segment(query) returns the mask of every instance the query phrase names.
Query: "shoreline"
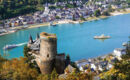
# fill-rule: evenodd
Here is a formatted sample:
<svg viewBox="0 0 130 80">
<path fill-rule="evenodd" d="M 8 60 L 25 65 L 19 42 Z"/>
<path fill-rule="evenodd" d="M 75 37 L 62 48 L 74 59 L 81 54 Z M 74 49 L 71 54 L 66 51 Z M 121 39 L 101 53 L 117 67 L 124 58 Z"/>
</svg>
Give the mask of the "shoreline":
<svg viewBox="0 0 130 80">
<path fill-rule="evenodd" d="M 106 16 L 102 15 L 98 17 L 89 17 L 88 16 L 87 21 L 80 21 L 82 20 L 75 21 L 66 19 L 59 21 L 54 21 L 54 24 L 58 25 L 59 24 L 67 24 L 71 23 L 74 24 L 88 22 L 98 20 L 108 18 L 108 17 L 121 15 L 128 14 L 130 13 L 130 9 L 126 9 L 126 11 L 120 10 L 120 12 L 116 11 L 110 13 L 110 16 Z M 37 28 L 43 26 L 43 27 L 46 26 L 50 26 L 50 23 L 48 22 L 44 22 L 46 23 L 41 23 L 33 24 L 25 25 L 29 27 L 23 29 L 24 25 L 23 26 L 19 26 L 11 28 L 8 29 L 14 29 L 19 31 L 20 30 L 28 29 L 33 28 Z M 13 32 L 4 32 L 6 33 L 1 33 L 0 36 L 3 36 L 8 34 L 15 33 Z M 16 32 L 18 31 L 14 31 Z"/>
</svg>

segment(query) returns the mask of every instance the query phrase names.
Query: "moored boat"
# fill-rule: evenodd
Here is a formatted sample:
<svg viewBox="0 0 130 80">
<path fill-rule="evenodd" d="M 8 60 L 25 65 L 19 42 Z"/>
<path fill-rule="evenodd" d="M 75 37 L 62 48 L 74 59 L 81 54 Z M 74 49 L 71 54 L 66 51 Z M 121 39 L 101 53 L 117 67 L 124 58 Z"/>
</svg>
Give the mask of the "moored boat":
<svg viewBox="0 0 130 80">
<path fill-rule="evenodd" d="M 56 26 L 56 24 L 52 24 L 52 26 Z"/>
<path fill-rule="evenodd" d="M 56 26 L 56 24 L 55 24 L 51 22 L 50 21 L 50 26 Z"/>
<path fill-rule="evenodd" d="M 110 36 L 106 36 L 103 34 L 100 36 L 94 36 L 94 39 L 107 39 L 112 38 Z"/>
</svg>

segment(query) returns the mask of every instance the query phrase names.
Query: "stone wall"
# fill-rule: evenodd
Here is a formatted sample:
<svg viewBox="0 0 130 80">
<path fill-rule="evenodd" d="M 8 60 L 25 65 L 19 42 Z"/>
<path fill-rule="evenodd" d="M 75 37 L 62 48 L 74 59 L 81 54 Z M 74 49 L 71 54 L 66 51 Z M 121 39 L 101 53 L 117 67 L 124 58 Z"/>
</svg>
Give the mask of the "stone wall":
<svg viewBox="0 0 130 80">
<path fill-rule="evenodd" d="M 55 62 L 55 66 L 57 73 L 61 74 L 64 73 L 65 65 L 65 54 L 58 54 L 56 57 Z"/>
<path fill-rule="evenodd" d="M 54 67 L 55 59 L 55 58 L 57 54 L 57 39 L 56 35 L 52 34 L 49 34 L 44 32 L 40 34 L 41 43 L 40 44 L 40 52 L 39 56 L 40 60 L 38 64 L 43 75 L 44 74 L 50 74 L 52 71 Z"/>
<path fill-rule="evenodd" d="M 48 61 L 40 61 L 40 63 L 37 63 L 40 68 L 41 73 L 44 74 L 51 74 L 51 72 L 52 72 L 54 68 L 54 64 L 55 60 L 50 60 Z"/>
<path fill-rule="evenodd" d="M 41 41 L 40 46 L 40 56 L 41 56 L 43 61 L 55 59 L 55 58 L 57 54 L 57 40 L 56 35 L 45 33 L 41 33 L 40 36 Z"/>
</svg>

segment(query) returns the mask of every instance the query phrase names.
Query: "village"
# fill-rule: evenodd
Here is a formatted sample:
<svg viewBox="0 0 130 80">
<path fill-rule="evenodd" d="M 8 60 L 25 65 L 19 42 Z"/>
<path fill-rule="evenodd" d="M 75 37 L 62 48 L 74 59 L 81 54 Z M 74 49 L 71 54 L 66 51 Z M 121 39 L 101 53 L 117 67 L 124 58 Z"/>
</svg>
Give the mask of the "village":
<svg viewBox="0 0 130 80">
<path fill-rule="evenodd" d="M 89 67 L 92 71 L 97 71 L 102 72 L 102 71 L 111 69 L 113 67 L 113 63 L 117 60 L 121 60 L 121 56 L 126 53 L 126 50 L 122 48 L 116 48 L 116 50 L 115 48 L 113 52 L 106 55 L 94 58 L 89 59 L 85 60 L 87 59 L 78 60 L 80 61 L 75 61 L 76 64 L 80 71 L 86 72 Z"/>
<path fill-rule="evenodd" d="M 125 54 L 126 54 L 126 49 L 122 48 L 115 48 L 113 52 L 106 55 L 94 58 L 86 59 L 82 59 L 74 62 L 77 67 L 77 70 L 78 68 L 80 72 L 85 73 L 93 73 L 94 75 L 98 75 L 103 72 L 106 71 L 108 71 L 113 68 L 113 64 L 118 60 L 119 60 L 123 59 L 120 57 Z M 76 68 L 70 65 L 68 65 L 68 66 L 65 70 L 64 72 L 66 73 L 60 75 L 59 78 L 65 78 L 66 77 L 68 73 L 73 73 L 73 72 L 75 69 Z M 100 80 L 100 77 L 99 76 L 95 76 L 94 79 L 95 80 Z"/>
<path fill-rule="evenodd" d="M 47 3 L 43 5 L 44 7 L 44 11 L 38 11 L 34 13 L 26 15 L 18 16 L 18 17 L 5 20 L 2 21 L 4 22 L 0 24 L 0 35 L 3 35 L 15 32 L 19 30 L 24 29 L 30 27 L 29 25 L 31 25 L 38 26 L 38 24 L 42 24 L 40 26 L 42 26 L 46 24 L 47 22 L 48 24 L 46 25 L 53 25 L 65 23 L 81 23 L 85 20 L 87 20 L 87 18 L 92 17 L 93 17 L 96 10 L 100 10 L 101 15 L 102 14 L 110 9 L 110 7 L 113 9 L 121 9 L 125 7 L 128 7 L 128 4 L 125 4 L 123 3 L 119 5 L 115 4 L 111 4 L 110 6 L 110 3 L 115 2 L 114 0 L 98 1 L 95 2 L 95 4 L 92 0 L 83 2 L 79 0 L 80 1 L 75 1 L 75 7 L 74 4 L 72 1 L 66 2 L 58 2 L 53 4 L 49 3 Z M 67 7 L 66 5 L 69 3 L 69 4 Z M 87 3 L 91 3 L 92 4 L 87 4 Z M 60 7 L 57 7 L 58 6 Z"/>
</svg>

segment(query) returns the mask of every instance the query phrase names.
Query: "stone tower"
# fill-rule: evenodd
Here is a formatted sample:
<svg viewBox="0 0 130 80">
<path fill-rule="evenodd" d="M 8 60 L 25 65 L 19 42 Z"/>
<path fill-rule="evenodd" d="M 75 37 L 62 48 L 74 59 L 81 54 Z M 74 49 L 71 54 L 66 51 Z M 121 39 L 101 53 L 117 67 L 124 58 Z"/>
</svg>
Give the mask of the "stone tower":
<svg viewBox="0 0 130 80">
<path fill-rule="evenodd" d="M 37 63 L 40 68 L 40 69 L 43 75 L 44 74 L 50 74 L 52 71 L 55 65 L 55 61 L 57 53 L 57 38 L 55 34 L 50 34 L 43 32 L 40 34 L 40 41 L 41 39 L 40 46 L 40 52 L 38 53 L 41 53 L 37 56 L 38 58 L 36 60 Z"/>
</svg>

